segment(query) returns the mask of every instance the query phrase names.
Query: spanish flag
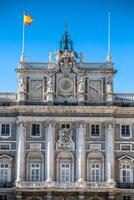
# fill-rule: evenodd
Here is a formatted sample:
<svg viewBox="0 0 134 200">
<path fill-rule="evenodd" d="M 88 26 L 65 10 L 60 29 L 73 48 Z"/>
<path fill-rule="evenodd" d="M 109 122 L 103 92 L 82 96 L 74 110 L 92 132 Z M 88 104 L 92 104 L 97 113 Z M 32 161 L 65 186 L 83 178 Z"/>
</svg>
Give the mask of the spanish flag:
<svg viewBox="0 0 134 200">
<path fill-rule="evenodd" d="M 24 25 L 30 25 L 32 23 L 33 19 L 30 15 L 26 14 L 24 14 Z"/>
</svg>

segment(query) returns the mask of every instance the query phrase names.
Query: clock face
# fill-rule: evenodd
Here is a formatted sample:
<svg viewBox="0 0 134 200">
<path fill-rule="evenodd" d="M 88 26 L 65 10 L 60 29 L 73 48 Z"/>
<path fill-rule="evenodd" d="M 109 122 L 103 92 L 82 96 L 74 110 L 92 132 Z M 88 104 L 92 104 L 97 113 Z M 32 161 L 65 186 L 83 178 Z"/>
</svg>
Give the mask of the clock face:
<svg viewBox="0 0 134 200">
<path fill-rule="evenodd" d="M 71 79 L 67 78 L 64 78 L 60 80 L 59 83 L 59 87 L 60 91 L 64 93 L 68 93 L 72 92 L 73 88 L 73 83 Z"/>
</svg>

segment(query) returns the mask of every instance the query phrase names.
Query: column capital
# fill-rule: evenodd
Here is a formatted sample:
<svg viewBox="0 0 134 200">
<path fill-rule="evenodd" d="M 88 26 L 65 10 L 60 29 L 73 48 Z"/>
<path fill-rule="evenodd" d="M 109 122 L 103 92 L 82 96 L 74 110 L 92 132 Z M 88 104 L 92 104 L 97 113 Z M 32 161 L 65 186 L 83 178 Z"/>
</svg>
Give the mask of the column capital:
<svg viewBox="0 0 134 200">
<path fill-rule="evenodd" d="M 57 123 L 53 120 L 47 120 L 46 123 L 46 127 L 49 127 L 54 128 L 56 124 Z"/>
<path fill-rule="evenodd" d="M 111 127 L 111 129 L 115 127 L 115 122 L 111 121 L 112 122 L 105 122 L 105 127 L 110 129 Z"/>
<path fill-rule="evenodd" d="M 87 124 L 86 122 L 82 121 L 77 121 L 76 123 L 76 127 L 79 128 L 86 128 Z"/>
<path fill-rule="evenodd" d="M 27 123 L 28 122 L 24 121 L 17 120 L 16 123 L 19 127 L 23 127 L 26 128 L 27 124 Z"/>
</svg>

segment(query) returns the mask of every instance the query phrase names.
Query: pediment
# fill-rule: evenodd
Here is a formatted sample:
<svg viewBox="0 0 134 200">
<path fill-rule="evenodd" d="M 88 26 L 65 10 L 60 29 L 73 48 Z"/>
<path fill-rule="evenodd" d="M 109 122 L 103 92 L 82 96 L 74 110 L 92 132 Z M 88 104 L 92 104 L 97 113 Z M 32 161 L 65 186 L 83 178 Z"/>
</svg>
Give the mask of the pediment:
<svg viewBox="0 0 134 200">
<path fill-rule="evenodd" d="M 12 160 L 13 158 L 6 154 L 4 154 L 0 156 L 0 159 L 8 160 Z"/>
<path fill-rule="evenodd" d="M 134 159 L 133 157 L 126 155 L 123 156 L 118 159 L 119 161 L 122 160 L 129 160 L 133 161 Z"/>
</svg>

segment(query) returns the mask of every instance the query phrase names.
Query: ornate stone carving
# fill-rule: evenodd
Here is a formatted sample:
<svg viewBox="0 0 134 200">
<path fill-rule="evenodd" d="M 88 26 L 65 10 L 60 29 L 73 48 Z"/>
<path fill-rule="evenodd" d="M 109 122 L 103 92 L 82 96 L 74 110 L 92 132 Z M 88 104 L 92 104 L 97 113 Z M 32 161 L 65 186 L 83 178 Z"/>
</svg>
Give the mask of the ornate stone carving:
<svg viewBox="0 0 134 200">
<path fill-rule="evenodd" d="M 19 81 L 19 92 L 24 93 L 25 93 L 25 87 L 26 83 L 25 82 L 25 77 L 24 79 L 21 75 Z"/>
<path fill-rule="evenodd" d="M 47 84 L 47 93 L 53 93 L 53 82 L 51 77 L 50 77 Z"/>
<path fill-rule="evenodd" d="M 19 127 L 23 127 L 26 128 L 27 124 L 27 122 L 25 121 L 21 121 L 17 120 L 16 123 Z"/>
<path fill-rule="evenodd" d="M 78 89 L 78 93 L 84 93 L 84 82 L 82 78 L 81 78 L 79 82 Z"/>
<path fill-rule="evenodd" d="M 96 150 L 100 151 L 101 149 L 101 144 L 90 144 L 90 150 L 95 151 L 93 150 L 97 151 Z"/>
<path fill-rule="evenodd" d="M 52 63 L 53 61 L 53 53 L 51 52 L 49 52 L 49 62 Z"/>
<path fill-rule="evenodd" d="M 75 144 L 72 138 L 72 133 L 74 132 L 70 129 L 64 128 L 65 129 L 61 129 L 58 131 L 59 137 L 59 138 L 56 144 L 56 149 L 65 149 L 74 150 L 75 148 Z"/>
<path fill-rule="evenodd" d="M 111 78 L 108 78 L 108 79 L 106 83 L 106 92 L 108 93 L 112 93 L 113 91 L 113 87 Z"/>
<path fill-rule="evenodd" d="M 39 143 L 31 143 L 30 146 L 30 150 L 41 150 L 41 144 Z"/>
</svg>

